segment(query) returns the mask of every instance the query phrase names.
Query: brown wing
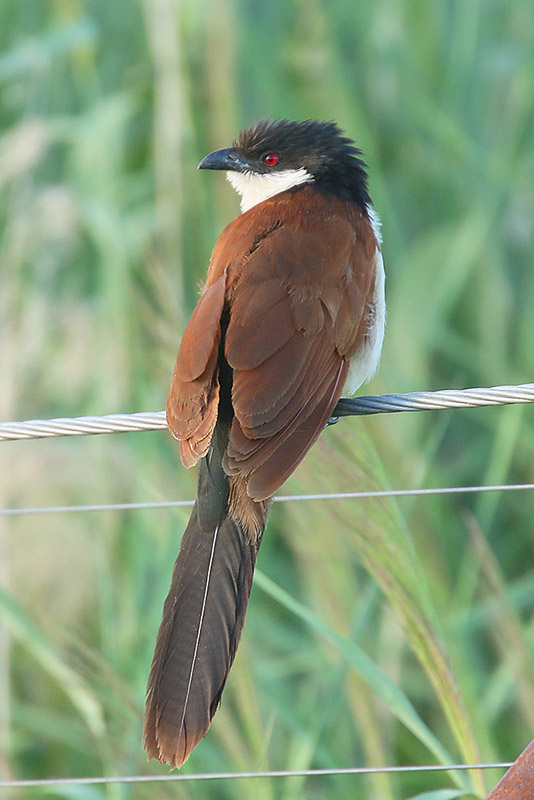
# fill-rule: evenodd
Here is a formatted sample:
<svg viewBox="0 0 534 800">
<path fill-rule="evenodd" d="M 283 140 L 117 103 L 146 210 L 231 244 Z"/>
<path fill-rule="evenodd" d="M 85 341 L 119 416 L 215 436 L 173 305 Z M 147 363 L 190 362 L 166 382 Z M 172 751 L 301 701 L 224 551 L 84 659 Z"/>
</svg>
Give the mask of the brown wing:
<svg viewBox="0 0 534 800">
<path fill-rule="evenodd" d="M 225 341 L 225 356 L 233 371 L 233 405 L 235 414 L 224 467 L 229 474 L 246 476 L 248 480 L 248 494 L 256 500 L 266 499 L 279 487 L 294 469 L 319 435 L 342 392 L 350 358 L 363 342 L 375 279 L 375 240 L 367 221 L 362 218 L 359 224 L 340 215 L 325 220 L 317 218 L 305 227 L 284 225 L 273 231 L 249 257 L 246 266 L 231 282 L 227 295 L 230 307 L 230 320 Z"/>
<path fill-rule="evenodd" d="M 207 286 L 185 330 L 179 350 L 167 400 L 167 423 L 174 437 L 180 439 L 181 456 L 185 467 L 192 466 L 207 453 L 217 418 L 219 396 L 218 355 L 221 333 L 220 323 L 225 297 L 226 273 L 223 273 L 215 282 Z"/>
</svg>

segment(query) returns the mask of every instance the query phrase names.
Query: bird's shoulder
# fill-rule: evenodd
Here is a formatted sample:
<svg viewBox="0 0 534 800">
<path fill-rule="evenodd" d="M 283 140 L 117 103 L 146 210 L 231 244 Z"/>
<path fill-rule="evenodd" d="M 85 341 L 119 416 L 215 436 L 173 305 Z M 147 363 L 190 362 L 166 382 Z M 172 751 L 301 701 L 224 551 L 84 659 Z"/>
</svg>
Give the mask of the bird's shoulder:
<svg viewBox="0 0 534 800">
<path fill-rule="evenodd" d="M 339 278 L 338 270 L 345 270 L 347 266 L 362 268 L 374 258 L 378 244 L 368 212 L 354 204 L 323 194 L 312 186 L 303 186 L 268 199 L 240 215 L 227 225 L 220 235 L 212 254 L 208 275 L 208 284 L 215 282 L 226 271 L 232 283 L 249 263 L 255 269 L 274 264 L 287 273 L 285 277 L 292 280 L 305 273 L 308 280 L 315 273 L 323 275 L 325 263 L 333 280 Z"/>
</svg>

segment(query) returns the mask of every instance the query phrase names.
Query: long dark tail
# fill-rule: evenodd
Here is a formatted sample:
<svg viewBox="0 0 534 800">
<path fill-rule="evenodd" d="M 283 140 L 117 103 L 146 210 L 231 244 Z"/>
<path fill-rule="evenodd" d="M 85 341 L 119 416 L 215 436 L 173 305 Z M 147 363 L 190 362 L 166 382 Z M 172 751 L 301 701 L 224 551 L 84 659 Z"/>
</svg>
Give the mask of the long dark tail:
<svg viewBox="0 0 534 800">
<path fill-rule="evenodd" d="M 197 499 L 174 568 L 170 590 L 165 603 L 148 681 L 143 743 L 149 758 L 156 758 L 175 767 L 180 767 L 207 731 L 220 699 L 240 638 L 252 583 L 254 567 L 265 523 L 267 504 L 241 497 L 240 502 L 254 505 L 249 511 L 256 521 L 253 531 L 230 510 L 230 480 L 222 468 L 222 461 L 228 439 L 228 427 L 218 424 L 207 457 L 201 461 Z"/>
</svg>

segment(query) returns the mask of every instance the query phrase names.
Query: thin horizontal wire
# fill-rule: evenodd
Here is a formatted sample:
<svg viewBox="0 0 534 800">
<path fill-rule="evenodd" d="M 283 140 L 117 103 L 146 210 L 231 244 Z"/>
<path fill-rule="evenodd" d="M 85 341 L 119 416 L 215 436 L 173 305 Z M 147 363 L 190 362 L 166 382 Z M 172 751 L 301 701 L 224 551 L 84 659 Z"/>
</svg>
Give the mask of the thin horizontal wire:
<svg viewBox="0 0 534 800">
<path fill-rule="evenodd" d="M 451 494 L 530 490 L 534 490 L 534 483 L 527 484 L 513 484 L 427 488 L 351 492 L 298 495 L 282 495 L 274 498 L 274 502 L 312 501 L 355 499 Z M 12 516 L 54 513 L 145 510 L 184 507 L 194 506 L 194 500 L 183 500 L 181 501 L 162 501 L 127 503 L 82 505 L 0 509 L 0 516 Z"/>
<path fill-rule="evenodd" d="M 110 784 L 127 783 L 132 784 L 136 783 L 214 780 L 229 780 L 257 778 L 317 777 L 335 775 L 363 775 L 383 773 L 392 773 L 396 774 L 405 773 L 484 769 L 506 769 L 512 766 L 512 762 L 498 762 L 494 763 L 384 767 L 360 767 L 290 770 L 281 770 L 250 772 L 199 773 L 183 774 L 185 773 L 146 776 L 81 777 L 75 778 L 17 780 L 0 781 L 0 788 L 22 788 L 52 786 Z"/>
<path fill-rule="evenodd" d="M 491 406 L 534 402 L 534 383 L 512 386 L 502 386 L 461 390 L 442 390 L 434 392 L 416 392 L 404 394 L 388 394 L 380 396 L 368 396 L 341 399 L 334 410 L 333 417 L 396 412 Z M 128 414 L 114 414 L 110 415 L 0 423 L 0 441 L 66 436 L 155 430 L 166 428 L 165 411 Z"/>
</svg>

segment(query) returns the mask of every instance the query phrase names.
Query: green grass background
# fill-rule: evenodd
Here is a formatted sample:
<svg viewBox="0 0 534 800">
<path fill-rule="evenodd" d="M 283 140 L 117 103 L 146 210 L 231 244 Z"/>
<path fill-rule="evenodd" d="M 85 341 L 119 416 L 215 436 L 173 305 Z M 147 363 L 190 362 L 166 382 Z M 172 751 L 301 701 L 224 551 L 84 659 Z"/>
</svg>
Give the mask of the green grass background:
<svg viewBox="0 0 534 800">
<path fill-rule="evenodd" d="M 176 349 L 219 229 L 237 213 L 238 201 L 220 174 L 198 174 L 195 165 L 208 150 L 228 145 L 241 126 L 263 115 L 336 119 L 364 151 L 370 168 L 372 197 L 383 221 L 389 315 L 382 367 L 368 391 L 374 393 L 529 382 L 534 376 L 534 19 L 530 0 L 361 0 L 0 0 L 0 419 L 17 419 L 163 409 Z M 262 548 L 243 641 L 217 719 L 183 771 L 253 770 L 514 759 L 534 731 L 534 500 L 531 492 L 383 500 L 292 503 L 275 505 Z M 140 739 L 144 687 L 163 601 L 187 512 L 168 510 L 0 517 L 0 771 L 4 779 L 109 774 L 166 774 L 166 768 L 145 761 Z M 511 407 L 345 420 L 326 433 L 282 491 L 303 493 L 533 481 L 534 420 L 532 407 Z M 165 432 L 5 444 L 0 447 L 1 507 L 103 503 L 192 498 L 196 475 L 181 468 L 176 447 Z M 133 798 L 361 798 L 367 800 L 481 798 L 501 773 L 452 773 L 49 789 L 45 796 L 89 800 Z M 43 796 L 43 792 L 17 789 L 14 798 Z"/>
</svg>

